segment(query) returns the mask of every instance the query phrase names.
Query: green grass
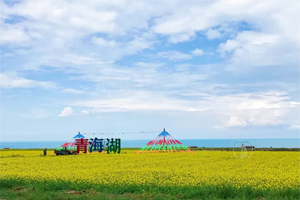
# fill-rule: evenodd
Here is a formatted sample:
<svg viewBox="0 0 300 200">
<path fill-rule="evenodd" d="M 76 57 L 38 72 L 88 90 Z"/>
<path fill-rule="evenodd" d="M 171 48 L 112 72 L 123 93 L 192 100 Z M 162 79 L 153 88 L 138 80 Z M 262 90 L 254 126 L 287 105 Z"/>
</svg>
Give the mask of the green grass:
<svg viewBox="0 0 300 200">
<path fill-rule="evenodd" d="M 208 199 L 213 200 L 222 199 L 263 200 L 267 199 L 274 200 L 288 200 L 299 199 L 300 193 L 298 189 L 268 190 L 258 190 L 248 187 L 238 189 L 230 186 L 216 187 L 180 187 L 168 186 L 164 187 L 140 185 L 125 185 L 121 187 L 97 184 L 77 183 L 72 183 L 64 181 L 57 182 L 53 181 L 45 181 L 41 182 L 35 181 L 29 181 L 9 179 L 10 180 L 1 180 L 0 185 L 0 195 L 1 199 L 48 199 L 59 199 L 63 200 L 76 199 L 151 199 L 155 200 L 162 199 Z"/>
</svg>

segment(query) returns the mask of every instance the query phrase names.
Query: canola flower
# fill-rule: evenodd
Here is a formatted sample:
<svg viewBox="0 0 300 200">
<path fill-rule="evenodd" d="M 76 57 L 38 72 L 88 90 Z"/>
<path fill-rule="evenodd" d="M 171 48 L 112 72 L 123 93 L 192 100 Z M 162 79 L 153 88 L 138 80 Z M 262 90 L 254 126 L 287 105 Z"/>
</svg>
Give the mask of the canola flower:
<svg viewBox="0 0 300 200">
<path fill-rule="evenodd" d="M 36 180 L 41 181 L 45 180 L 81 182 L 112 185 L 133 185 L 176 186 L 215 186 L 230 185 L 237 188 L 248 186 L 258 189 L 270 189 L 299 188 L 300 182 L 300 175 L 299 160 L 300 152 L 254 152 L 251 158 L 243 159 L 234 159 L 233 152 L 219 151 L 199 151 L 192 154 L 186 153 L 164 153 L 154 154 L 150 153 L 138 154 L 128 150 L 122 154 L 105 154 L 93 153 L 85 155 L 81 154 L 74 156 L 51 156 L 42 157 L 40 151 L 0 151 L 0 169 L 1 179 L 13 179 Z"/>
</svg>

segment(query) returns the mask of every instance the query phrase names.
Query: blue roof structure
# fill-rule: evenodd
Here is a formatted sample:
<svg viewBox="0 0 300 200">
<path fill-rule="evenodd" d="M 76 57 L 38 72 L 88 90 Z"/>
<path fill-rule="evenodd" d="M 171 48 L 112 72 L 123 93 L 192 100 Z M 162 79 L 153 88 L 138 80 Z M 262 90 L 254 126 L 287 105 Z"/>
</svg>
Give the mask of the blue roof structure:
<svg viewBox="0 0 300 200">
<path fill-rule="evenodd" d="M 82 134 L 81 135 L 79 131 L 77 135 L 72 138 L 76 139 L 85 138 Z"/>
<path fill-rule="evenodd" d="M 164 128 L 163 132 L 162 132 L 158 135 L 159 137 L 162 136 L 170 136 L 170 134 L 169 133 L 165 131 L 165 130 Z"/>
</svg>

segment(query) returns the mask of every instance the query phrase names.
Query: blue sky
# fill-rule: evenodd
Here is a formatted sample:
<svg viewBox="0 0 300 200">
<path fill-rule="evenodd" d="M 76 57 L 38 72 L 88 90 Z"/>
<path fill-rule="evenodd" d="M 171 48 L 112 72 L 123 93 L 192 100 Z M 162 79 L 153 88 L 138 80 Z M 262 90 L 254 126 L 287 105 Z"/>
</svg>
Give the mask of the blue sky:
<svg viewBox="0 0 300 200">
<path fill-rule="evenodd" d="M 67 140 L 79 131 L 89 133 L 156 131 L 164 128 L 175 137 L 180 139 L 235 138 L 299 138 L 300 123 L 299 72 L 299 2 L 293 1 L 258 1 L 254 0 L 202 1 L 165 0 L 161 1 L 135 1 L 131 0 L 117 1 L 108 0 L 98 1 L 25 1 L 0 1 L 1 12 L 0 17 L 0 55 L 1 121 L 0 128 L 2 141 L 56 141 Z M 152 139 L 157 135 L 149 134 L 122 135 L 122 139 Z"/>
</svg>

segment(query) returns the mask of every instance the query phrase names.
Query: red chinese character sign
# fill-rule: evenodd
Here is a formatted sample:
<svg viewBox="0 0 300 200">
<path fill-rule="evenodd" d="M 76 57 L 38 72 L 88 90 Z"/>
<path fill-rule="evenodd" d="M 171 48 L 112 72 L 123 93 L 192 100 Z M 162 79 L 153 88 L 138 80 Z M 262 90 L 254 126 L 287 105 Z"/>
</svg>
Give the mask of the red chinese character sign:
<svg viewBox="0 0 300 200">
<path fill-rule="evenodd" d="M 87 153 L 87 147 L 89 143 L 88 144 L 88 139 L 86 139 L 80 138 L 82 139 L 77 139 L 75 140 L 75 144 L 77 147 L 77 153 L 78 155 L 80 151 L 83 151 L 84 154 Z"/>
</svg>

